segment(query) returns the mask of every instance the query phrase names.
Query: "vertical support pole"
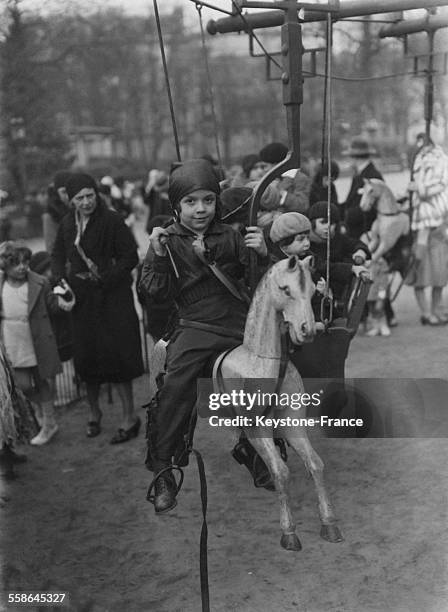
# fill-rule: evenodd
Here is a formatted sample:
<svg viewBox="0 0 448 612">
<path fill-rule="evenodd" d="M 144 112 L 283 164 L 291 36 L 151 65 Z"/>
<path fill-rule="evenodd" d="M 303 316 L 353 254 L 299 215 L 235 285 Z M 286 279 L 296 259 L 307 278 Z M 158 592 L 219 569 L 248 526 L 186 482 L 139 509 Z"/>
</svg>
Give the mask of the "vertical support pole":
<svg viewBox="0 0 448 612">
<path fill-rule="evenodd" d="M 289 0 L 284 23 L 281 28 L 283 67 L 282 81 L 283 85 L 283 103 L 286 108 L 287 119 L 288 141 L 289 149 L 293 156 L 292 162 L 296 163 L 292 167 L 300 167 L 300 106 L 303 102 L 302 67 L 302 44 L 301 27 L 298 19 L 297 6 L 296 0 Z"/>
<path fill-rule="evenodd" d="M 435 31 L 428 31 L 428 62 L 427 77 L 425 87 L 425 101 L 424 105 L 425 129 L 426 137 L 430 139 L 431 126 L 433 115 L 434 93 L 433 73 L 434 63 L 434 39 Z"/>
<path fill-rule="evenodd" d="M 284 4 L 285 16 L 284 23 L 281 28 L 283 71 L 281 79 L 283 84 L 283 103 L 286 109 L 289 151 L 285 159 L 271 169 L 263 178 L 253 193 L 249 211 L 249 225 L 254 227 L 257 223 L 257 214 L 262 196 L 268 185 L 285 171 L 300 167 L 300 106 L 303 100 L 302 73 L 302 48 L 301 27 L 299 21 L 296 0 L 285 0 Z M 249 281 L 251 292 L 255 291 L 257 280 L 257 262 L 255 252 L 250 248 L 250 277 Z"/>
</svg>

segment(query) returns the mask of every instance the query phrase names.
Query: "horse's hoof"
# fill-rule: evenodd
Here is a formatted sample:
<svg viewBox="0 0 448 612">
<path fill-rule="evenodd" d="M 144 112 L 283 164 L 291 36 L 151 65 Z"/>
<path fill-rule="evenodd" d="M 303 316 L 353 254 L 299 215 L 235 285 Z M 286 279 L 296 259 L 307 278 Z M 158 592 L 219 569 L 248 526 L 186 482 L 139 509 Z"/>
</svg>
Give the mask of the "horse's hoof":
<svg viewBox="0 0 448 612">
<path fill-rule="evenodd" d="M 336 543 L 344 541 L 344 539 L 337 525 L 333 524 L 326 524 L 321 526 L 320 536 L 324 539 L 332 543 Z"/>
<path fill-rule="evenodd" d="M 296 534 L 292 533 L 293 534 L 283 534 L 280 542 L 282 547 L 287 550 L 292 551 L 300 551 L 302 548 L 301 544 Z"/>
</svg>

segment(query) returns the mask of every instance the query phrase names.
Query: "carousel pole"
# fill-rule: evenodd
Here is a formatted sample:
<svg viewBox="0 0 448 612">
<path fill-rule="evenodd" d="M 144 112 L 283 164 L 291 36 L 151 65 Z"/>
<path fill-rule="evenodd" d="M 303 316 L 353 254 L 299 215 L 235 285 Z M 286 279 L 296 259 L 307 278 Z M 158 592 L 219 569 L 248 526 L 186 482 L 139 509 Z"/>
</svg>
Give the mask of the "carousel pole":
<svg viewBox="0 0 448 612">
<path fill-rule="evenodd" d="M 300 168 L 300 107 L 303 101 L 302 80 L 302 39 L 298 11 L 303 5 L 294 0 L 283 0 L 276 2 L 254 2 L 248 1 L 233 2 L 234 7 L 247 30 L 246 16 L 242 16 L 241 8 L 271 8 L 277 5 L 281 10 L 282 17 L 281 34 L 281 54 L 283 62 L 281 79 L 283 88 L 283 104 L 286 110 L 286 118 L 289 150 L 285 159 L 271 169 L 262 179 L 254 191 L 251 200 L 249 211 L 249 226 L 256 226 L 258 212 L 262 195 L 270 183 L 288 170 Z M 257 282 L 257 265 L 255 253 L 251 250 L 250 255 L 250 286 L 252 293 L 255 289 Z M 338 0 L 325 5 L 312 5 L 327 13 L 337 11 L 339 6 Z M 232 20 L 233 16 L 221 21 Z M 210 22 L 207 27 L 210 33 Z"/>
<path fill-rule="evenodd" d="M 434 38 L 437 30 L 448 27 L 448 16 L 444 16 L 428 14 L 426 18 L 403 21 L 386 28 L 380 29 L 379 38 L 394 37 L 402 37 L 414 33 L 427 32 L 428 40 L 428 51 L 427 55 L 428 59 L 427 67 L 425 71 L 426 76 L 424 100 L 425 133 L 427 138 L 430 138 L 432 120 L 433 118 L 434 96 L 434 59 L 435 55 L 434 50 Z"/>
<path fill-rule="evenodd" d="M 257 216 L 262 196 L 268 185 L 276 178 L 286 171 L 300 166 L 300 106 L 303 102 L 302 79 L 302 45 L 301 28 L 298 17 L 296 0 L 285 0 L 284 22 L 281 28 L 281 50 L 283 62 L 283 72 L 281 76 L 283 95 L 283 104 L 286 110 L 286 118 L 289 150 L 286 158 L 265 175 L 254 191 L 250 204 L 249 215 L 249 226 L 257 226 Z M 257 282 L 257 267 L 255 254 L 251 253 L 250 270 L 250 285 L 251 291 L 255 290 Z"/>
<path fill-rule="evenodd" d="M 429 140 L 431 136 L 431 125 L 433 117 L 434 93 L 434 83 L 433 79 L 434 71 L 434 39 L 435 31 L 428 31 L 428 51 L 429 55 L 428 60 L 428 66 L 425 87 L 425 102 L 424 106 L 425 126 L 425 130 L 426 138 Z"/>
<path fill-rule="evenodd" d="M 248 21 L 248 16 L 242 14 L 242 8 L 279 8 L 279 11 L 267 11 L 260 19 L 259 15 L 256 27 L 273 27 L 281 25 L 281 39 L 282 73 L 281 77 L 283 93 L 283 103 L 285 107 L 289 149 L 285 159 L 275 166 L 264 176 L 255 189 L 252 196 L 249 211 L 249 226 L 257 226 L 257 215 L 263 193 L 271 182 L 288 170 L 300 168 L 300 107 L 303 101 L 302 79 L 302 57 L 303 51 L 301 29 L 299 13 L 305 6 L 310 7 L 325 14 L 339 12 L 339 0 L 332 0 L 327 4 L 303 4 L 294 0 L 281 0 L 274 2 L 261 2 L 250 0 L 232 0 L 233 6 L 236 16 L 219 20 L 228 24 L 230 28 L 222 31 L 239 31 L 243 29 L 252 33 L 252 26 Z M 250 257 L 250 287 L 253 293 L 257 283 L 257 268 L 256 255 L 251 250 Z M 280 22 L 270 20 L 269 15 L 273 13 L 278 13 L 282 16 Z M 207 26 L 208 32 L 213 34 L 222 30 L 214 29 L 212 24 L 218 22 L 210 22 Z M 268 15 L 268 24 L 264 19 Z"/>
</svg>

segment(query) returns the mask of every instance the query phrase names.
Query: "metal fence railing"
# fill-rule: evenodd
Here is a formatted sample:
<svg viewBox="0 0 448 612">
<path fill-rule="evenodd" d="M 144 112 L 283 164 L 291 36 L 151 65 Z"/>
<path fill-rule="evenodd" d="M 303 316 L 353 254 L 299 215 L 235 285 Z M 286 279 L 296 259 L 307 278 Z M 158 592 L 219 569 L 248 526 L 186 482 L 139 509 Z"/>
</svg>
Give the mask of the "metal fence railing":
<svg viewBox="0 0 448 612">
<path fill-rule="evenodd" d="M 56 382 L 55 405 L 58 406 L 64 406 L 69 404 L 82 398 L 84 395 L 81 388 L 81 384 L 76 374 L 74 366 L 73 359 L 61 363 L 64 371 L 56 376 Z"/>
</svg>

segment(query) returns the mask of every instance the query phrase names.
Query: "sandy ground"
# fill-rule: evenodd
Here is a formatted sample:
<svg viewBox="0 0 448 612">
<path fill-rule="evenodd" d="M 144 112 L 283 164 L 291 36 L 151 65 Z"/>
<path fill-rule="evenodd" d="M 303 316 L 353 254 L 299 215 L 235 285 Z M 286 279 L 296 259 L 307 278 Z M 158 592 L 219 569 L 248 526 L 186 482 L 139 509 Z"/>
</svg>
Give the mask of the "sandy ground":
<svg viewBox="0 0 448 612">
<path fill-rule="evenodd" d="M 346 540 L 340 544 L 329 544 L 320 538 L 315 491 L 300 461 L 290 456 L 292 506 L 303 548 L 299 553 L 286 552 L 279 546 L 278 506 L 275 494 L 253 488 L 248 473 L 229 456 L 234 434 L 227 431 L 212 434 L 205 420 L 200 420 L 195 443 L 205 458 L 209 490 L 209 560 L 211 607 L 212 611 L 269 612 L 276 610 L 310 612 L 440 612 L 448 609 L 447 473 L 448 447 L 445 439 L 327 439 L 317 436 L 313 443 L 326 464 L 326 479 Z M 82 404 L 60 410 L 61 431 L 48 447 L 26 449 L 30 462 L 20 467 L 18 480 L 1 486 L 1 511 L 3 593 L 18 591 L 65 591 L 70 594 L 71 611 L 111 611 L 197 612 L 200 608 L 198 557 L 201 517 L 197 471 L 193 459 L 176 510 L 164 517 L 156 517 L 145 496 L 150 474 L 143 468 L 144 436 L 119 447 L 107 444 L 118 422 L 118 405 L 108 406 L 104 397 L 104 433 L 93 441 L 84 437 L 85 408 Z M 420 327 L 411 293 L 405 289 L 397 303 L 400 325 L 389 339 L 356 337 L 347 363 L 348 376 L 446 376 L 447 329 Z M 144 403 L 148 389 L 145 377 L 136 383 L 137 404 Z"/>
<path fill-rule="evenodd" d="M 326 439 L 314 433 L 313 443 L 326 465 L 326 480 L 345 538 L 344 543 L 332 544 L 320 539 L 315 490 L 300 461 L 290 453 L 292 507 L 303 548 L 299 553 L 286 552 L 279 546 L 278 504 L 275 494 L 252 487 L 248 472 L 229 456 L 236 434 L 228 431 L 211 431 L 206 422 L 200 418 L 195 442 L 205 459 L 209 491 L 209 575 L 212 612 L 443 612 L 448 610 L 448 534 L 447 530 L 448 446 L 446 438 L 418 439 Z M 199 584 L 199 541 L 201 514 L 197 469 L 192 458 L 176 510 L 158 518 L 145 498 L 150 476 L 143 465 L 145 447 L 143 436 L 121 446 L 108 445 L 120 418 L 118 404 L 108 405 L 106 395 L 103 399 L 103 434 L 94 440 L 84 436 L 86 415 L 83 403 L 59 410 L 60 431 L 48 447 L 24 449 L 30 461 L 17 469 L 20 478 L 8 484 L 0 479 L 0 518 L 2 594 L 27 591 L 68 592 L 69 604 L 65 609 L 78 612 L 198 612 L 201 608 Z M 366 338 L 360 335 L 353 340 L 347 364 L 347 376 L 386 378 L 380 411 L 392 410 L 386 390 L 394 387 L 393 378 L 420 377 L 416 403 L 434 410 L 438 419 L 447 408 L 446 398 L 434 393 L 434 377 L 447 378 L 448 328 L 421 327 L 411 291 L 404 288 L 395 305 L 400 323 L 390 338 Z M 146 376 L 135 383 L 137 406 L 148 400 L 148 382 Z M 445 435 L 445 429 L 433 421 L 432 434 Z M 0 603 L 0 611 L 20 609 Z"/>
</svg>

